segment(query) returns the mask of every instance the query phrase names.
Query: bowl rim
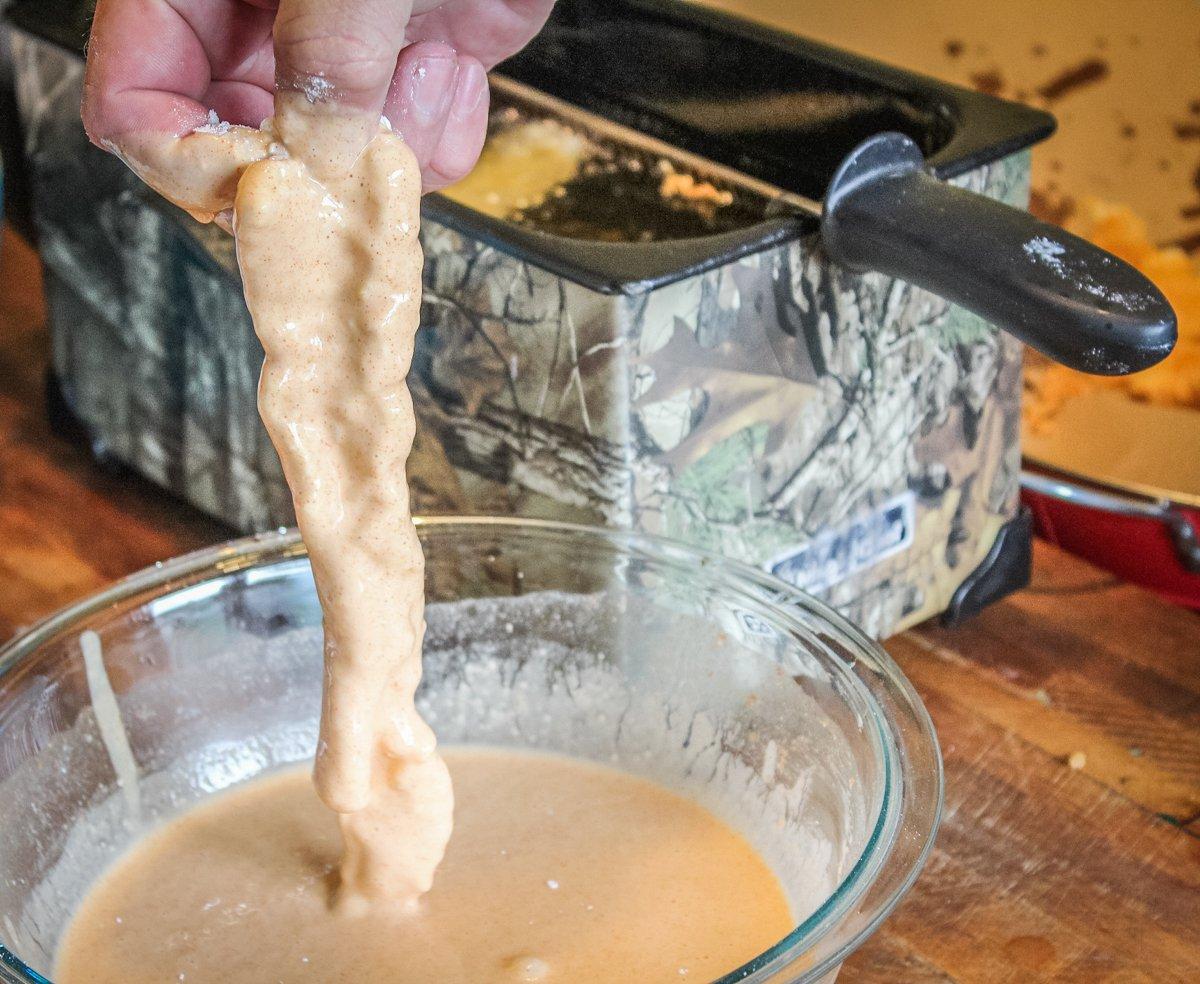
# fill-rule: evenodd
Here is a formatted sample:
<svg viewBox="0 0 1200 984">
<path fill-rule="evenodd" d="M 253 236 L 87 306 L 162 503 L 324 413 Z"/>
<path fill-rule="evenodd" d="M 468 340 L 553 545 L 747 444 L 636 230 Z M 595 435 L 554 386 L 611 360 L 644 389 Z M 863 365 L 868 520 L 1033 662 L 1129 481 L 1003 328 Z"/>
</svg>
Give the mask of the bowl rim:
<svg viewBox="0 0 1200 984">
<path fill-rule="evenodd" d="M 743 585 L 742 595 L 771 606 L 773 617 L 810 638 L 813 627 L 791 611 L 794 607 L 826 624 L 841 641 L 875 660 L 878 670 L 913 714 L 921 735 L 931 746 L 936 801 L 923 840 L 908 869 L 882 900 L 871 905 L 871 917 L 834 950 L 790 980 L 790 984 L 815 984 L 862 944 L 892 912 L 922 872 L 934 844 L 943 813 L 945 786 L 943 758 L 932 721 L 916 690 L 882 646 L 830 606 L 760 568 L 690 544 L 650 533 L 552 520 L 506 516 L 440 515 L 413 517 L 418 530 L 443 531 L 478 529 L 504 529 L 527 533 L 591 537 L 661 561 L 697 563 Z M 187 585 L 158 592 L 177 580 L 223 578 L 245 570 L 307 557 L 307 550 L 296 527 L 281 527 L 205 547 L 147 566 L 44 617 L 0 645 L 0 680 L 45 643 L 88 617 L 150 591 L 166 596 Z M 899 830 L 897 793 L 901 791 L 895 736 L 887 734 L 877 697 L 851 672 L 862 698 L 872 705 L 876 737 L 883 752 L 883 793 L 874 824 L 857 860 L 825 901 L 778 942 L 711 984 L 782 981 L 774 975 L 812 946 L 817 944 L 869 889 L 888 862 Z M 31 968 L 0 940 L 0 980 L 6 984 L 55 984 Z"/>
</svg>

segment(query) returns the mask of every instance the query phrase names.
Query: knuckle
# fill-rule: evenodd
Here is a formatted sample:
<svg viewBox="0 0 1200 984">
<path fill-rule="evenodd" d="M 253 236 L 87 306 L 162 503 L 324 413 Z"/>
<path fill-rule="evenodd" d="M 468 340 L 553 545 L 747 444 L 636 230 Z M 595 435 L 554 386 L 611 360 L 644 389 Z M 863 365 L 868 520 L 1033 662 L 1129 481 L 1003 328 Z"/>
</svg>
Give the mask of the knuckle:
<svg viewBox="0 0 1200 984">
<path fill-rule="evenodd" d="M 329 35 L 283 42 L 280 46 L 279 60 L 282 71 L 291 73 L 295 76 L 317 76 L 329 79 L 337 88 L 354 92 L 369 90 L 389 82 L 392 72 L 392 62 L 381 55 L 369 53 L 349 35 Z M 289 83 L 295 80 L 286 78 L 282 80 Z"/>
<path fill-rule="evenodd" d="M 366 21 L 346 18 L 332 27 L 327 17 L 309 13 L 293 17 L 276 25 L 276 42 L 278 70 L 282 76 L 281 82 L 291 84 L 298 79 L 285 76 L 320 76 L 328 79 L 336 88 L 354 93 L 376 89 L 389 81 L 394 68 L 396 53 L 382 29 Z"/>
</svg>

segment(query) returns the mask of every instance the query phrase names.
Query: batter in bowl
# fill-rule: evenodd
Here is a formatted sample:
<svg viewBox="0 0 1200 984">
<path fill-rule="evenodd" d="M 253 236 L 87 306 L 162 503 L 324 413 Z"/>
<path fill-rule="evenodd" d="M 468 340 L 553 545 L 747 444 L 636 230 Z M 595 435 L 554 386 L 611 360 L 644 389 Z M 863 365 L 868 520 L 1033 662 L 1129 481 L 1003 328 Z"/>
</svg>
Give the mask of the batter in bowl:
<svg viewBox="0 0 1200 984">
<path fill-rule="evenodd" d="M 241 983 L 472 984 L 533 981 L 590 984 L 690 981 L 707 983 L 750 959 L 787 934 L 794 924 L 776 878 L 743 838 L 692 801 L 624 772 L 563 757 L 468 747 L 451 747 L 444 753 L 457 791 L 454 833 L 433 886 L 412 912 L 374 904 L 361 914 L 328 907 L 329 885 L 337 876 L 340 843 L 334 816 L 318 801 L 304 770 L 286 772 L 221 796 L 153 834 L 102 878 L 72 923 L 59 952 L 57 984 L 237 984 Z"/>
</svg>

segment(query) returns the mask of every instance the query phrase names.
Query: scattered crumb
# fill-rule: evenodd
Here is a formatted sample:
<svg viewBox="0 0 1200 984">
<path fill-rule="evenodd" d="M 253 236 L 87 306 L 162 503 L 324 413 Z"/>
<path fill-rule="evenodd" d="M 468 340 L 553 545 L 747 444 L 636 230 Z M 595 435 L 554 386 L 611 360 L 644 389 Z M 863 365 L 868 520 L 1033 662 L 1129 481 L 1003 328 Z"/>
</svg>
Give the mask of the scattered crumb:
<svg viewBox="0 0 1200 984">
<path fill-rule="evenodd" d="M 986 94 L 995 96 L 1003 92 L 1006 86 L 1005 81 L 998 68 L 992 68 L 983 71 L 972 73 L 969 78 L 975 89 Z"/>
<path fill-rule="evenodd" d="M 1179 238 L 1164 244 L 1164 248 L 1175 248 L 1180 250 L 1187 254 L 1192 254 L 1200 252 L 1200 233 L 1196 233 L 1179 237 Z"/>
<path fill-rule="evenodd" d="M 1182 140 L 1193 140 L 1200 139 L 1200 123 L 1190 121 L 1186 122 L 1175 122 L 1173 128 L 1177 139 Z"/>
<path fill-rule="evenodd" d="M 1034 57 L 1039 58 L 1044 57 L 1047 53 L 1047 47 L 1043 44 L 1038 44 L 1032 45 L 1031 53 Z"/>
<path fill-rule="evenodd" d="M 1101 82 L 1110 75 L 1110 67 L 1108 62 L 1101 59 L 1094 58 L 1086 60 L 1075 66 L 1066 69 L 1038 88 L 1037 93 L 1048 102 L 1054 102 L 1082 88 Z"/>
<path fill-rule="evenodd" d="M 1067 760 L 1068 766 L 1073 770 L 1078 771 L 1084 769 L 1087 762 L 1087 758 L 1085 752 L 1077 751 L 1070 754 Z"/>
<path fill-rule="evenodd" d="M 945 53 L 951 58 L 957 58 L 961 56 L 965 49 L 964 43 L 959 40 L 954 39 L 945 41 Z"/>
<path fill-rule="evenodd" d="M 1126 139 L 1134 139 L 1137 135 L 1137 129 L 1133 124 L 1125 123 L 1121 128 L 1121 136 Z"/>
<path fill-rule="evenodd" d="M 690 174 L 671 171 L 663 175 L 659 193 L 665 198 L 678 198 L 692 202 L 706 202 L 721 206 L 730 205 L 734 199 L 732 191 L 718 189 L 710 182 L 698 181 Z"/>
</svg>

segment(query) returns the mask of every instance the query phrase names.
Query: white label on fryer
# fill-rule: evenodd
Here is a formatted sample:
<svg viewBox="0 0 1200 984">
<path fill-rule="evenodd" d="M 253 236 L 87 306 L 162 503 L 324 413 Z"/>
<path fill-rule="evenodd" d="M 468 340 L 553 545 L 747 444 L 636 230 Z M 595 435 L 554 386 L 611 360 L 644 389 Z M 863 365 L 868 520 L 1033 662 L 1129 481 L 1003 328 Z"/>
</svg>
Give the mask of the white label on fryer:
<svg viewBox="0 0 1200 984">
<path fill-rule="evenodd" d="M 834 586 L 854 574 L 909 547 L 913 541 L 915 521 L 915 495 L 911 492 L 905 492 L 888 500 L 873 511 L 856 519 L 840 529 L 825 532 L 811 541 L 776 556 L 765 564 L 768 571 L 791 585 L 810 592 L 822 591 Z"/>
</svg>

